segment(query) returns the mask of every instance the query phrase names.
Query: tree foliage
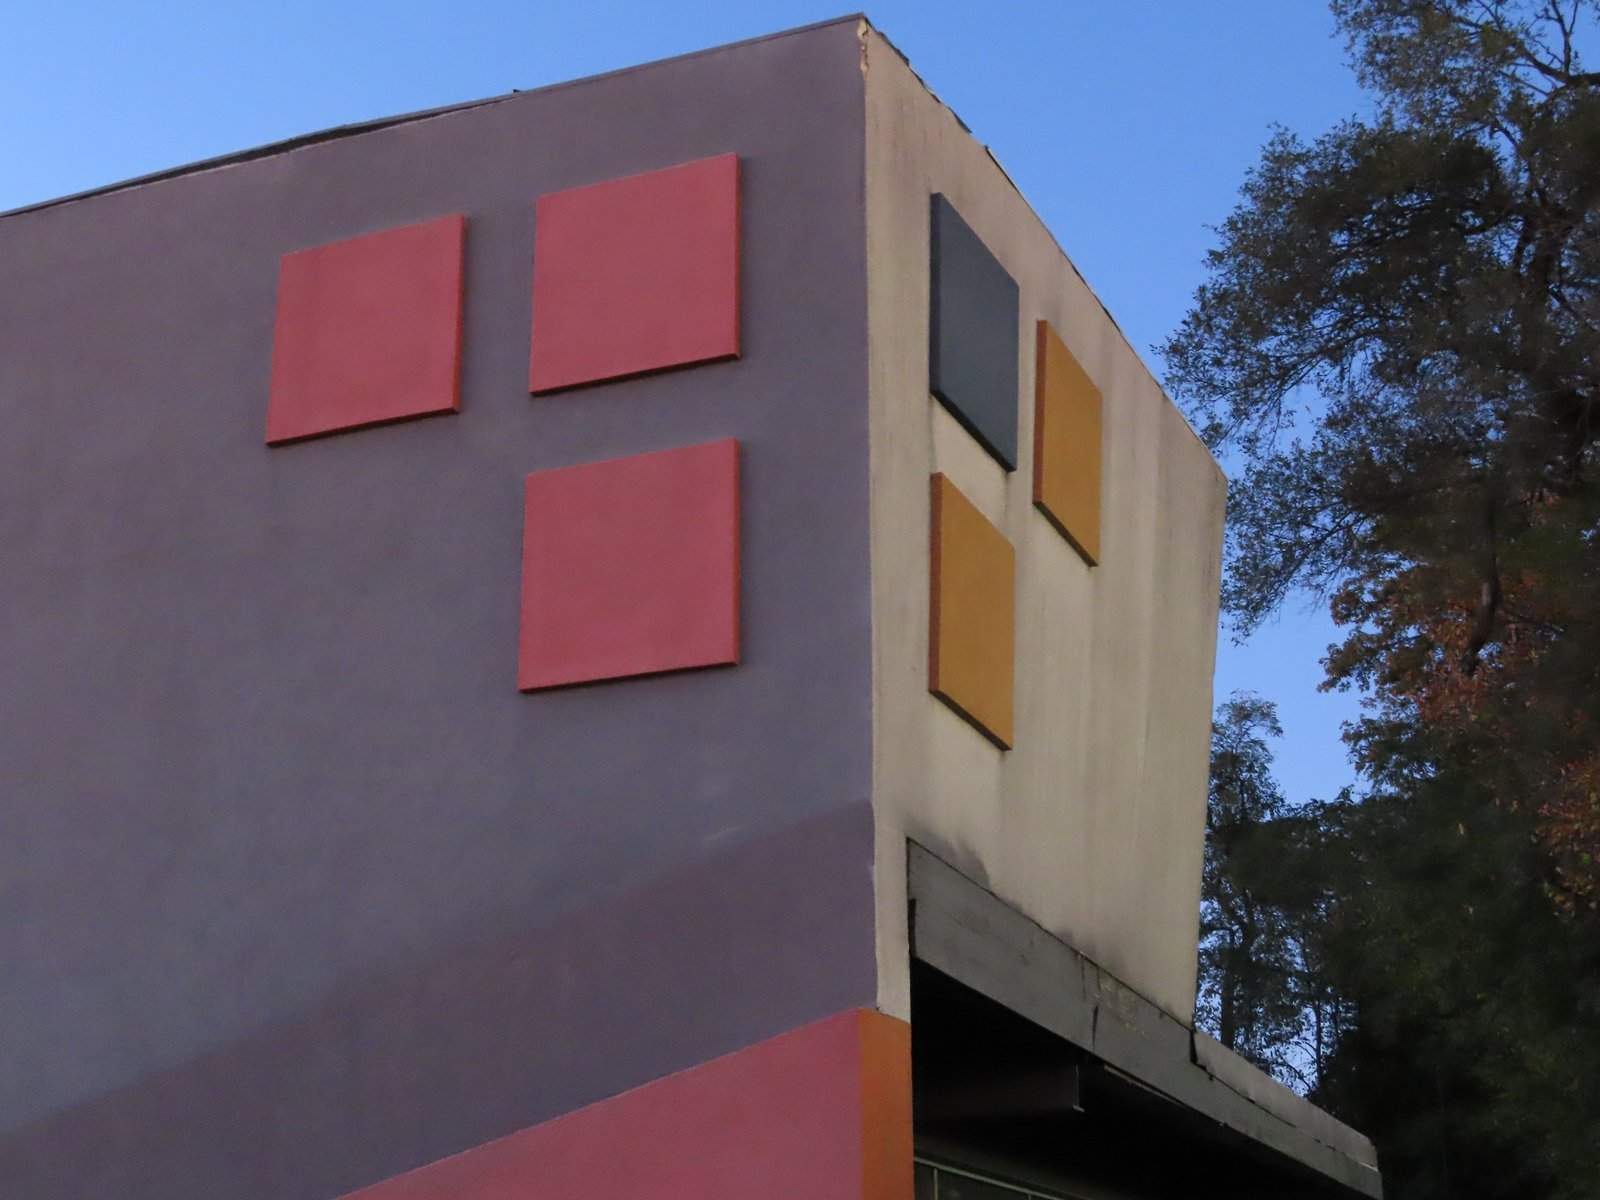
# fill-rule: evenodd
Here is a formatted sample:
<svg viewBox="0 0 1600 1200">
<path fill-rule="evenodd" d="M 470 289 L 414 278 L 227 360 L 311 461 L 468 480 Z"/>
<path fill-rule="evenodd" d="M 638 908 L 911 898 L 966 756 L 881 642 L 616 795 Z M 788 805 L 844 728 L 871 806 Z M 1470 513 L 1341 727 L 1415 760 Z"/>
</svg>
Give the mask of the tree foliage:
<svg viewBox="0 0 1600 1200">
<path fill-rule="evenodd" d="M 1493 790 L 1501 802 L 1534 808 L 1555 860 L 1561 902 L 1579 906 L 1600 903 L 1600 487 L 1600 358 L 1600 74 L 1583 70 L 1577 45 L 1600 21 L 1596 0 L 1517 4 L 1506 0 L 1336 0 L 1357 69 L 1378 100 L 1375 118 L 1349 121 L 1310 143 L 1282 130 L 1269 142 L 1209 260 L 1210 278 L 1166 352 L 1170 378 L 1209 441 L 1248 463 L 1231 501 L 1227 609 L 1245 633 L 1298 588 L 1327 593 L 1350 636 L 1330 662 L 1332 681 L 1369 689 L 1385 717 L 1412 716 L 1475 745 L 1500 777 Z"/>
<path fill-rule="evenodd" d="M 1436 744 L 1413 728 L 1391 727 L 1380 755 L 1386 773 L 1362 795 L 1294 805 L 1273 781 L 1271 743 L 1279 728 L 1270 703 L 1237 694 L 1217 712 L 1203 890 L 1198 1020 L 1227 1045 L 1376 1138 L 1390 1196 L 1405 1200 L 1529 1200 L 1600 1195 L 1600 928 L 1553 907 L 1547 892 L 1548 854 L 1527 811 L 1496 804 L 1476 780 L 1472 762 L 1442 759 Z"/>
<path fill-rule="evenodd" d="M 1302 1092 L 1314 1087 L 1337 1040 L 1347 1009 L 1327 990 L 1318 959 L 1320 944 L 1306 933 L 1324 917 L 1330 896 L 1320 881 L 1300 870 L 1309 838 L 1317 836 L 1316 822 L 1287 802 L 1273 776 L 1270 740 L 1282 735 L 1273 703 L 1239 692 L 1219 707 L 1213 729 L 1202 896 L 1198 1017 L 1223 1044 Z"/>
<path fill-rule="evenodd" d="M 1251 786 L 1261 800 L 1241 831 L 1228 828 L 1227 782 L 1236 753 L 1221 745 L 1213 791 L 1214 859 L 1207 866 L 1209 1016 L 1219 1024 L 1228 975 L 1217 916 L 1238 923 L 1242 888 L 1290 945 L 1289 974 L 1234 997 L 1256 1024 L 1234 1036 L 1241 1051 L 1271 1067 L 1310 1062 L 1309 1091 L 1379 1140 L 1392 1197 L 1600 1196 L 1600 360 L 1600 73 L 1586 70 L 1580 50 L 1600 42 L 1600 0 L 1334 0 L 1333 8 L 1375 109 L 1309 142 L 1284 129 L 1271 138 L 1224 225 L 1190 315 L 1165 348 L 1170 380 L 1207 440 L 1246 468 L 1232 490 L 1225 607 L 1243 635 L 1298 591 L 1324 595 L 1344 635 L 1327 659 L 1329 686 L 1360 689 L 1367 707 L 1347 736 L 1362 776 L 1359 793 L 1292 808 L 1259 780 L 1270 725 L 1255 717 Z M 1309 1060 L 1301 1048 L 1309 1019 L 1331 1018 L 1328 1043 Z M 1217 728 L 1250 730 L 1251 717 L 1224 707 Z M 1300 1018 L 1277 1006 L 1297 992 Z"/>
</svg>

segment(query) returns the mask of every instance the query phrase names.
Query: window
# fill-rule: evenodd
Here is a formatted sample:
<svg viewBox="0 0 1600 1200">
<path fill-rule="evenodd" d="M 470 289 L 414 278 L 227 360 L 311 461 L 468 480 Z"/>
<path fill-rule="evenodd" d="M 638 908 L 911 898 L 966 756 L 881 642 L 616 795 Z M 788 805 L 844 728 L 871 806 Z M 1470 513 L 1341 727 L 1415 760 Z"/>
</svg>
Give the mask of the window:
<svg viewBox="0 0 1600 1200">
<path fill-rule="evenodd" d="M 934 1162 L 918 1157 L 916 1161 L 915 1200 L 1070 1200 L 1065 1193 L 1041 1191 L 1033 1187 L 1007 1183 L 975 1173 L 967 1169 Z"/>
</svg>

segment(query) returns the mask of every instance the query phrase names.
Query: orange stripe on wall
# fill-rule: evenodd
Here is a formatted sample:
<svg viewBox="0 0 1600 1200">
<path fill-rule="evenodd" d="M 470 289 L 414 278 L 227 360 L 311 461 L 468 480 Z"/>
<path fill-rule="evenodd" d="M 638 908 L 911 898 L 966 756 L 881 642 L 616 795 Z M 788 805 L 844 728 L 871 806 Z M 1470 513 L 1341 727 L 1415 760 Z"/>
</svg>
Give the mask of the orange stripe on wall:
<svg viewBox="0 0 1600 1200">
<path fill-rule="evenodd" d="M 910 1024 L 875 1011 L 862 1009 L 856 1012 L 859 1024 L 862 1130 L 862 1200 L 911 1200 L 914 1190 L 911 1054 Z"/>
</svg>

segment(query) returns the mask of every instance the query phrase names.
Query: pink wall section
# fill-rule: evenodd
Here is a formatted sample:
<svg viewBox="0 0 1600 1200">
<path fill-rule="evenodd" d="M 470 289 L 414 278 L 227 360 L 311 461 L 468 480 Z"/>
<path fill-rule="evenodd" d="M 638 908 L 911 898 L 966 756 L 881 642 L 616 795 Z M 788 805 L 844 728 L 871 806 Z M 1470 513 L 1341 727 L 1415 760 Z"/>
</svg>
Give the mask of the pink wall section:
<svg viewBox="0 0 1600 1200">
<path fill-rule="evenodd" d="M 912 1200 L 912 1147 L 909 1025 L 876 1012 L 854 1009 L 351 1194 L 346 1200 L 726 1200 Z"/>
</svg>

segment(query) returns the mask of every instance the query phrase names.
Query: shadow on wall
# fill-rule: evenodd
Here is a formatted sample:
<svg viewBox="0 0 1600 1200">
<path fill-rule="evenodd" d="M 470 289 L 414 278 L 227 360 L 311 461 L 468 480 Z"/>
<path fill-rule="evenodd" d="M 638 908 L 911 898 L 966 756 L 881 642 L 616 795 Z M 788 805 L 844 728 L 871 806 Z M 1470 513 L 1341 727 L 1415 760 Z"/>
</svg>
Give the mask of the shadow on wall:
<svg viewBox="0 0 1600 1200">
<path fill-rule="evenodd" d="M 349 986 L 311 1013 L 216 1049 L 195 1060 L 0 1138 L 0 1194 L 34 1200 L 73 1200 L 101 1193 L 132 1200 L 203 1196 L 266 1200 L 341 1194 L 840 1011 L 874 1004 L 876 984 L 871 928 L 871 811 L 864 801 L 734 848 L 543 927 L 499 937 L 404 973 Z M 824 960 L 841 966 L 824 974 L 808 966 Z"/>
</svg>

